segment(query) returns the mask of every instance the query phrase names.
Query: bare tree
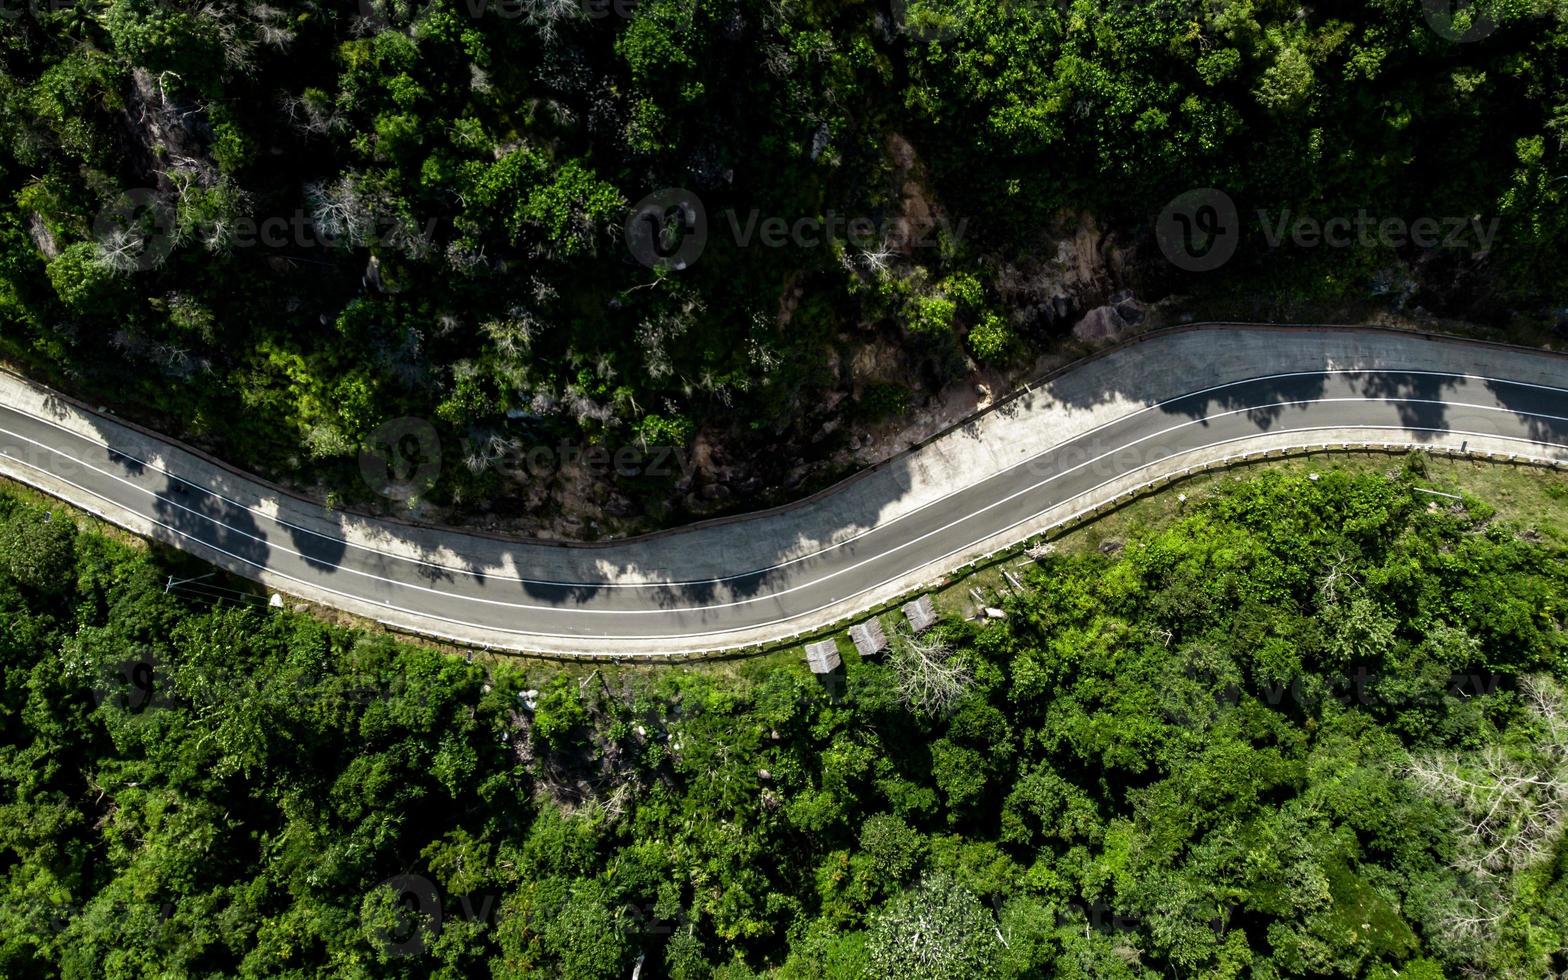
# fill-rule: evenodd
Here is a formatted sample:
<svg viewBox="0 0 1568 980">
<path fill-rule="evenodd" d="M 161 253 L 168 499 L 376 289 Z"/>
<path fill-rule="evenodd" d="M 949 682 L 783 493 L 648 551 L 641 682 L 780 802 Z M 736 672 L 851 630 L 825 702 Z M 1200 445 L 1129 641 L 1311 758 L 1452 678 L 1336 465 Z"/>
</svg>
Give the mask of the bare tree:
<svg viewBox="0 0 1568 980">
<path fill-rule="evenodd" d="M 645 369 L 650 377 L 657 380 L 670 376 L 673 372 L 673 365 L 669 349 L 670 342 L 679 338 L 685 333 L 689 323 L 685 318 L 668 312 L 664 312 L 643 321 L 636 330 L 635 339 L 643 353 Z"/>
<path fill-rule="evenodd" d="M 1568 715 L 1562 691 L 1550 678 L 1539 677 L 1522 680 L 1520 690 L 1545 737 L 1536 742 L 1534 758 L 1521 758 L 1494 744 L 1477 753 L 1441 753 L 1410 761 L 1407 774 L 1425 793 L 1453 805 L 1462 820 L 1466 844 L 1457 859 L 1460 869 L 1478 877 L 1506 874 L 1531 865 L 1551 851 L 1564 829 L 1568 805 Z"/>
<path fill-rule="evenodd" d="M 181 243 L 194 239 L 213 254 L 227 254 L 232 248 L 240 223 L 251 208 L 251 196 L 228 177 L 210 179 L 201 171 L 193 168 L 175 167 L 163 172 L 174 190 L 175 241 Z"/>
<path fill-rule="evenodd" d="M 308 134 L 323 135 L 343 129 L 347 122 L 336 109 L 329 98 L 308 90 L 303 95 L 284 94 L 281 98 L 281 105 L 292 123 Z"/>
<path fill-rule="evenodd" d="M 530 311 L 520 306 L 510 308 L 506 317 L 487 320 L 480 323 L 480 329 L 490 340 L 498 352 L 509 358 L 515 358 L 526 354 L 539 330 L 538 322 Z"/>
<path fill-rule="evenodd" d="M 94 241 L 95 262 L 116 273 L 128 273 L 142 268 L 145 250 L 145 237 L 137 229 L 117 226 L 109 228 Z"/>
<path fill-rule="evenodd" d="M 1460 836 L 1452 866 L 1463 875 L 1463 893 L 1455 896 L 1441 921 L 1447 943 L 1478 958 L 1484 954 L 1511 907 L 1516 875 L 1553 856 L 1568 828 L 1568 699 L 1556 682 L 1545 676 L 1521 678 L 1521 691 L 1538 734 L 1527 752 L 1489 746 L 1479 752 L 1437 753 L 1409 760 L 1402 773 L 1424 794 L 1450 805 Z"/>
<path fill-rule="evenodd" d="M 568 384 L 564 389 L 562 401 L 567 411 L 582 425 L 592 422 L 609 423 L 615 416 L 613 406 L 601 403 L 575 384 Z"/>
<path fill-rule="evenodd" d="M 1326 567 L 1319 585 L 1319 593 L 1324 603 L 1331 603 L 1337 600 L 1346 582 L 1353 586 L 1360 586 L 1360 581 L 1349 571 L 1350 559 L 1343 550 L 1337 550 Z"/>
<path fill-rule="evenodd" d="M 312 221 L 321 233 L 333 239 L 344 239 L 353 246 L 364 244 L 367 229 L 372 225 L 371 207 L 350 176 L 346 176 L 329 186 L 319 183 L 307 185 L 305 192 L 311 208 Z"/>
<path fill-rule="evenodd" d="M 478 474 L 505 460 L 515 457 L 522 447 L 519 441 L 494 430 L 478 429 L 471 433 L 465 441 L 464 465 L 472 472 Z"/>
<path fill-rule="evenodd" d="M 462 240 L 455 240 L 447 244 L 445 255 L 448 266 L 457 272 L 469 274 L 484 266 L 488 262 L 482 246 Z"/>
<path fill-rule="evenodd" d="M 970 685 L 972 678 L 967 664 L 960 658 L 954 657 L 951 649 L 943 640 L 900 632 L 891 646 L 889 661 L 897 674 L 900 702 L 911 711 L 930 716 L 944 715 L 952 708 Z"/>
<path fill-rule="evenodd" d="M 781 356 L 767 344 L 761 341 L 754 335 L 747 340 L 747 358 L 752 369 L 760 378 L 767 379 L 774 375 L 781 362 Z M 769 325 L 763 315 L 758 314 L 753 317 L 753 333 L 757 334 L 767 330 Z"/>
<path fill-rule="evenodd" d="M 880 274 L 886 272 L 889 265 L 895 254 L 893 248 L 888 242 L 885 241 L 873 250 L 862 250 L 856 257 L 860 266 L 874 274 Z"/>
<path fill-rule="evenodd" d="M 285 49 L 294 41 L 295 33 L 291 26 L 288 12 L 264 3 L 250 5 L 249 12 L 253 22 L 258 42 L 280 51 Z"/>
<path fill-rule="evenodd" d="M 586 15 L 584 5 L 578 0 L 523 0 L 523 8 L 528 22 L 534 25 L 546 41 L 554 40 L 558 23 L 581 19 Z"/>
</svg>

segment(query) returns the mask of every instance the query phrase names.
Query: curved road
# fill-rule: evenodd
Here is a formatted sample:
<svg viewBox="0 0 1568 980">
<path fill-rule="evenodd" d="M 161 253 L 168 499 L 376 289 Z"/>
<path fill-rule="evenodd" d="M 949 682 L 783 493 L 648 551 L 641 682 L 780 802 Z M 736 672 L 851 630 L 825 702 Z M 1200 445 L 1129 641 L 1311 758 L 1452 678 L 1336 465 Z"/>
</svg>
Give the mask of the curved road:
<svg viewBox="0 0 1568 980">
<path fill-rule="evenodd" d="M 1143 484 L 1248 451 L 1373 442 L 1517 455 L 1568 463 L 1568 358 L 1545 353 L 1358 329 L 1214 327 L 1163 333 L 1086 361 L 906 455 L 789 508 L 616 543 L 588 546 L 496 539 L 329 512 L 173 443 L 13 378 L 0 385 L 0 470 L 101 516 L 286 592 L 431 636 L 509 649 L 629 655 L 720 649 L 786 638 L 842 619 Z"/>
</svg>

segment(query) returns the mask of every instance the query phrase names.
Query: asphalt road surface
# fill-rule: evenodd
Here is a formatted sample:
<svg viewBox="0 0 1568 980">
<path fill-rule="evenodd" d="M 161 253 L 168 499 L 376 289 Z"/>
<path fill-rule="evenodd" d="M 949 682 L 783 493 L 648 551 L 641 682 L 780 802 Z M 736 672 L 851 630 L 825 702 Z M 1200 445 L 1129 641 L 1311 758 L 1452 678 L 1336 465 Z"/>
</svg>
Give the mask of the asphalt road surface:
<svg viewBox="0 0 1568 980">
<path fill-rule="evenodd" d="M 105 418 L 100 431 L 73 432 L 50 413 L 0 406 L 0 447 L 10 472 L 98 513 L 136 515 L 157 538 L 281 589 L 434 635 L 523 649 L 647 652 L 725 648 L 738 639 L 792 636 L 831 612 L 887 598 L 890 585 L 954 568 L 982 542 L 1023 530 L 1031 518 L 1067 503 L 1090 507 L 1132 474 L 1158 473 L 1162 463 L 1202 449 L 1217 460 L 1266 435 L 1307 445 L 1334 442 L 1336 432 L 1376 429 L 1401 442 L 1511 441 L 1539 456 L 1562 456 L 1568 441 L 1568 369 L 1562 387 L 1452 372 L 1318 370 L 1228 382 L 1130 411 L 888 520 L 869 519 L 853 535 L 771 561 L 747 553 L 726 566 L 724 555 L 737 535 L 747 535 L 747 518 L 590 549 L 441 532 L 442 555 L 422 558 L 335 535 L 330 514 L 308 522 L 279 516 L 276 491 L 231 474 L 219 481 L 182 453 L 148 453 Z M 722 573 L 682 577 L 683 556 L 699 552 Z M 284 514 L 315 506 L 290 498 Z M 390 539 L 403 533 L 397 524 L 386 524 Z"/>
</svg>

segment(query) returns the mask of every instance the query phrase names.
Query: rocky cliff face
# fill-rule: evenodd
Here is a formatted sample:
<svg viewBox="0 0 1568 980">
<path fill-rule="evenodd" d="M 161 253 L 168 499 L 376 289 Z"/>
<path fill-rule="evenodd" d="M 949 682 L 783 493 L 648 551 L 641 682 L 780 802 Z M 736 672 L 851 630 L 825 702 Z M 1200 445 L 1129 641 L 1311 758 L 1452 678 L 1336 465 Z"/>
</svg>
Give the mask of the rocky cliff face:
<svg viewBox="0 0 1568 980">
<path fill-rule="evenodd" d="M 1058 234 L 1048 237 L 1037 253 L 1001 264 L 994 285 L 1009 308 L 1015 323 L 1036 337 L 1059 336 L 1088 313 L 1110 302 L 1110 297 L 1124 289 L 1126 257 L 1114 234 L 1101 229 L 1093 215 L 1083 212 L 1061 216 Z"/>
</svg>

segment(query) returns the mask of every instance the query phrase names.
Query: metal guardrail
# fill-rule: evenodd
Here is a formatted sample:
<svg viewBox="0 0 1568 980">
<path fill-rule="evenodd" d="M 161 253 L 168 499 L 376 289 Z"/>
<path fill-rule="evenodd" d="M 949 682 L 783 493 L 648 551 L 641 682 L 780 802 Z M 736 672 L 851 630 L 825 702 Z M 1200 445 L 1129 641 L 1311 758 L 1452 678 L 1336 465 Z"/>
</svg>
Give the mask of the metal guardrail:
<svg viewBox="0 0 1568 980">
<path fill-rule="evenodd" d="M 837 635 L 856 623 L 880 615 L 925 592 L 951 584 L 1001 560 L 1012 557 L 1052 536 L 1059 537 L 1123 508 L 1134 501 L 1196 476 L 1266 461 L 1308 457 L 1321 453 L 1380 453 L 1396 455 L 1420 452 L 1445 458 L 1528 465 L 1556 470 L 1568 470 L 1568 459 L 1521 453 L 1476 452 L 1413 442 L 1352 442 L 1346 441 L 1242 451 L 1185 467 L 1179 471 L 1154 477 L 1106 500 L 1074 512 L 1010 544 L 984 553 L 891 598 L 817 628 L 799 632 L 768 643 L 667 654 L 620 655 L 514 651 L 518 655 L 559 661 L 664 662 L 686 663 L 760 656 L 797 647 L 813 640 Z"/>
<path fill-rule="evenodd" d="M 998 556 L 1014 554 L 1033 539 L 1065 531 L 1117 509 L 1131 501 L 1196 474 L 1264 459 L 1279 459 L 1321 452 L 1398 452 L 1422 451 L 1452 458 L 1482 459 L 1499 463 L 1517 463 L 1561 469 L 1568 468 L 1568 460 L 1524 454 L 1465 451 L 1414 443 L 1344 443 L 1245 451 L 1154 478 L 1091 507 L 1080 510 L 1009 545 L 987 552 L 919 586 L 824 626 L 798 632 L 765 643 L 655 654 L 566 653 L 507 647 L 506 652 L 548 659 L 602 662 L 686 662 L 756 655 L 791 647 L 808 640 L 838 632 L 863 619 L 886 611 L 943 579 L 993 562 Z M 605 542 L 568 542 L 527 539 L 504 539 L 571 548 L 608 547 L 712 524 L 724 524 L 798 508 L 897 461 L 1030 393 L 1054 378 L 1131 347 L 1179 333 L 1232 328 L 1290 331 L 1349 331 L 1415 337 L 1453 345 L 1479 346 L 1564 358 L 1565 353 L 1490 341 L 1365 325 L 1297 324 L 1216 321 L 1179 325 L 1138 334 L 1048 371 L 979 411 L 974 412 L 887 459 L 802 499 L 764 510 L 711 519 L 679 528 Z M 198 448 L 156 432 L 110 412 L 113 422 L 186 452 L 223 471 L 282 495 L 313 505 L 320 505 L 299 493 L 240 470 Z M 468 640 L 382 622 L 392 632 L 477 649 L 482 647 Z M 79 400 L 5 370 L 27 386 L 61 400 L 92 416 L 104 415 Z M 476 532 L 419 525 L 393 517 L 360 514 L 376 520 L 439 531 Z"/>
</svg>

